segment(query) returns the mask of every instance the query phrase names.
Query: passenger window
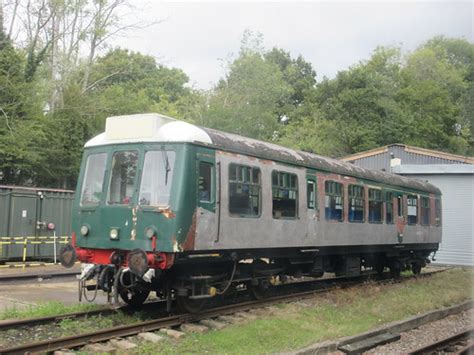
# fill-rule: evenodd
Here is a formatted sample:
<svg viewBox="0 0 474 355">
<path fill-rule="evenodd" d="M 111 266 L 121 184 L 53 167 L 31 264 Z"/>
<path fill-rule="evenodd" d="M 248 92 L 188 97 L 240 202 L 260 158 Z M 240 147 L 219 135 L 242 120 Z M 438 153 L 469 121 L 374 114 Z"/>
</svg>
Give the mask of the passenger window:
<svg viewBox="0 0 474 355">
<path fill-rule="evenodd" d="M 137 169 L 138 151 L 122 151 L 120 152 L 115 152 L 113 156 L 110 183 L 107 202 L 110 204 L 130 204 L 134 193 L 134 186 Z"/>
<path fill-rule="evenodd" d="M 297 175 L 283 172 L 272 171 L 272 193 L 273 199 L 272 213 L 274 218 L 297 218 L 297 210 L 298 190 Z"/>
<path fill-rule="evenodd" d="M 431 225 L 430 224 L 430 199 L 427 197 L 421 197 L 421 224 L 425 226 Z"/>
<path fill-rule="evenodd" d="M 212 164 L 205 162 L 199 162 L 199 178 L 198 197 L 200 202 L 211 202 L 212 198 Z"/>
<path fill-rule="evenodd" d="M 398 195 L 397 197 L 398 213 L 398 217 L 404 217 L 403 199 L 403 195 Z"/>
<path fill-rule="evenodd" d="M 343 184 L 332 181 L 325 181 L 325 218 L 328 220 L 334 220 L 343 221 Z"/>
<path fill-rule="evenodd" d="M 229 167 L 229 210 L 230 214 L 241 216 L 256 217 L 260 216 L 261 206 L 261 187 L 260 168 L 230 164 Z"/>
<path fill-rule="evenodd" d="M 393 193 L 391 192 L 386 192 L 386 223 L 389 224 L 393 224 Z"/>
<path fill-rule="evenodd" d="M 378 189 L 369 189 L 369 223 L 382 223 L 383 206 L 382 195 L 382 191 Z"/>
<path fill-rule="evenodd" d="M 364 188 L 363 186 L 353 185 L 349 185 L 348 189 L 349 199 L 349 222 L 363 222 L 364 220 L 365 203 Z"/>
<path fill-rule="evenodd" d="M 412 195 L 409 195 L 407 199 L 408 210 L 407 217 L 408 215 L 407 222 L 409 225 L 413 225 L 417 224 L 418 214 L 417 207 L 417 197 Z"/>
<path fill-rule="evenodd" d="M 441 226 L 442 224 L 442 217 L 441 200 L 438 198 L 436 198 L 435 201 L 435 226 Z"/>
<path fill-rule="evenodd" d="M 317 209 L 317 194 L 316 181 L 309 179 L 307 181 L 307 208 L 310 209 Z"/>
</svg>

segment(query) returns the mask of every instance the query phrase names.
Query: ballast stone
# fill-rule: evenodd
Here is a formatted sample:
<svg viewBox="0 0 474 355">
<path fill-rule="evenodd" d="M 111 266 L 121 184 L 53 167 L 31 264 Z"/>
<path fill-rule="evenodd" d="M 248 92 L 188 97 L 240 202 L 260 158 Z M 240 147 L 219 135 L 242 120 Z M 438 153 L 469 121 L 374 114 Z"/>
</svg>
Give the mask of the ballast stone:
<svg viewBox="0 0 474 355">
<path fill-rule="evenodd" d="M 217 321 L 218 320 L 207 319 L 203 319 L 205 320 L 201 320 L 200 323 L 206 326 L 216 330 L 220 330 L 226 327 L 227 325 L 226 323 Z"/>
<path fill-rule="evenodd" d="M 245 322 L 246 320 L 243 318 L 232 315 L 222 315 L 224 316 L 219 316 L 217 319 L 224 322 L 234 324 L 240 324 Z"/>
<path fill-rule="evenodd" d="M 189 323 L 183 323 L 185 324 L 181 324 L 180 329 L 185 332 L 194 333 L 201 333 L 201 334 L 206 332 L 210 329 L 206 326 L 197 324 Z"/>
<path fill-rule="evenodd" d="M 157 343 L 163 340 L 164 338 L 161 336 L 150 332 L 146 332 L 144 333 L 140 333 L 139 332 L 138 337 L 146 341 L 154 343 Z"/>
<path fill-rule="evenodd" d="M 123 350 L 131 350 L 137 347 L 137 345 L 136 344 L 126 340 L 122 339 L 111 339 L 110 342 L 113 345 Z"/>
<path fill-rule="evenodd" d="M 178 339 L 186 335 L 185 333 L 175 330 L 168 328 L 161 328 L 160 331 L 161 332 L 167 335 L 176 339 Z"/>
<path fill-rule="evenodd" d="M 93 352 L 91 353 L 110 354 L 116 354 L 117 350 L 116 348 L 112 346 L 107 344 L 93 343 L 88 345 L 84 348 L 88 351 Z"/>
</svg>

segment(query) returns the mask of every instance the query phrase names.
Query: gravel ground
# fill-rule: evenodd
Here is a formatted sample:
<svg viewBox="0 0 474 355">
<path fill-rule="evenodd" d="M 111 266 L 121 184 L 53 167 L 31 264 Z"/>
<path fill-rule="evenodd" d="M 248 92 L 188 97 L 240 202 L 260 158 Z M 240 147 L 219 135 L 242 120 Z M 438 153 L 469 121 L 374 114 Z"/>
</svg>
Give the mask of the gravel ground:
<svg viewBox="0 0 474 355">
<path fill-rule="evenodd" d="M 414 329 L 401 334 L 401 339 L 398 341 L 374 348 L 364 353 L 365 354 L 395 354 L 406 353 L 408 352 L 455 334 L 473 327 L 474 325 L 474 309 L 458 314 L 452 315 L 440 320 L 426 324 Z"/>
</svg>

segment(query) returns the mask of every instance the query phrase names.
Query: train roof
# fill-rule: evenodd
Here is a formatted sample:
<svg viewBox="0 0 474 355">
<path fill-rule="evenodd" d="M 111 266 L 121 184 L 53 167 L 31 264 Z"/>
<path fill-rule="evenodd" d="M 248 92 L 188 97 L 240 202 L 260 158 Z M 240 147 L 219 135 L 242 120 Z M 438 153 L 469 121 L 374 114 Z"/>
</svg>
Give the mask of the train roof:
<svg viewBox="0 0 474 355">
<path fill-rule="evenodd" d="M 432 184 L 418 180 L 376 170 L 367 169 L 342 161 L 310 153 L 295 150 L 274 144 L 195 125 L 162 115 L 150 113 L 151 114 L 142 114 L 108 117 L 106 123 L 106 131 L 87 142 L 85 148 L 89 147 L 127 143 L 166 142 L 184 142 L 195 143 L 242 154 L 309 167 L 329 172 L 356 177 L 373 181 L 437 194 L 441 194 L 440 190 Z"/>
</svg>

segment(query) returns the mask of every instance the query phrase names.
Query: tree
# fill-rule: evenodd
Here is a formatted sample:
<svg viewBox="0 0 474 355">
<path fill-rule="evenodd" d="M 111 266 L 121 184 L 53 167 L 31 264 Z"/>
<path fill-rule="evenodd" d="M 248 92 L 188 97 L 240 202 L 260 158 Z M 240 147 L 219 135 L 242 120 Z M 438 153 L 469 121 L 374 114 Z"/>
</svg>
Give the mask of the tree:
<svg viewBox="0 0 474 355">
<path fill-rule="evenodd" d="M 34 84 L 26 81 L 24 76 L 25 58 L 14 47 L 2 28 L 0 28 L 0 144 L 0 182 L 14 184 L 31 178 L 36 174 L 35 169 L 40 161 L 40 157 L 33 147 L 40 142 L 42 136 L 41 129 L 41 122 L 38 118 L 41 113 L 40 102 L 36 94 L 36 88 Z"/>
</svg>

